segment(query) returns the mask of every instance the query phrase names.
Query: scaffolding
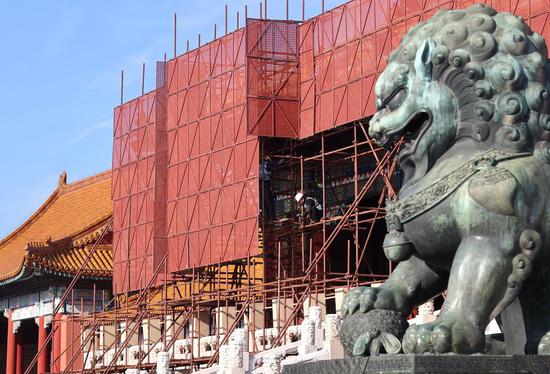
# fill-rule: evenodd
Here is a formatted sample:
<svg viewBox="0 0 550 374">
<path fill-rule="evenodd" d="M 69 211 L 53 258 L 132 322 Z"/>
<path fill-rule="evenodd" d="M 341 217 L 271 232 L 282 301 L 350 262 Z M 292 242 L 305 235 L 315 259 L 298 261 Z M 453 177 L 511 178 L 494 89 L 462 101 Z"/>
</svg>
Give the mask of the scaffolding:
<svg viewBox="0 0 550 374">
<path fill-rule="evenodd" d="M 61 373 L 113 373 L 129 368 L 153 370 L 158 352 L 169 352 L 171 367 L 191 370 L 213 366 L 235 329 L 245 327 L 254 354 L 292 342 L 290 331 L 303 320 L 308 306 L 324 304 L 327 311 L 335 312 L 340 290 L 381 282 L 392 272 L 392 264 L 382 256 L 385 199 L 394 197 L 399 181 L 395 158 L 400 142 L 384 150 L 368 138 L 368 120 L 374 112 L 373 84 L 389 53 L 409 27 L 440 9 L 471 5 L 472 1 L 399 1 L 353 0 L 302 23 L 248 18 L 245 26 L 201 46 L 157 65 L 157 89 L 115 109 L 113 168 L 114 219 L 112 223 L 115 266 L 113 299 L 93 301 L 95 313 L 72 312 L 67 321 L 54 320 L 46 344 L 55 338 L 60 323 L 77 323 L 80 332 L 72 337 L 71 354 Z M 548 36 L 548 2 L 539 0 L 509 2 L 488 1 L 492 7 L 522 15 L 534 30 Z M 307 214 L 305 206 L 294 198 L 299 193 L 315 200 L 318 218 Z M 78 273 L 55 309 L 56 313 L 73 295 Z M 99 240 L 82 266 L 86 266 Z M 24 374 L 30 374 L 36 358 Z"/>
<path fill-rule="evenodd" d="M 324 174 L 335 164 L 342 170 L 342 163 L 348 163 L 355 173 L 369 164 L 374 166 L 360 178 L 349 178 L 356 199 L 341 207 L 339 214 L 328 216 L 329 200 L 335 199 L 326 182 L 321 185 L 321 198 L 326 218 L 314 223 L 299 222 L 287 217 L 300 214 L 300 208 L 294 203 L 285 218 L 276 217 L 275 221 L 262 220 L 263 227 L 273 227 L 262 230 L 266 245 L 261 254 L 238 260 L 187 269 L 167 275 L 167 254 L 160 262 L 144 288 L 137 293 L 124 293 L 116 295 L 109 301 L 102 302 L 103 310 L 92 314 L 72 314 L 69 319 L 80 324 L 82 333 L 74 337 L 73 344 L 79 344 L 83 358 L 83 369 L 76 371 L 70 369 L 79 356 L 74 354 L 62 372 L 105 373 L 123 370 L 127 368 L 154 369 L 153 353 L 160 351 L 171 352 L 170 366 L 193 368 L 206 367 L 215 364 L 219 354 L 219 348 L 227 342 L 235 328 L 246 325 L 253 345 L 250 352 L 258 352 L 288 343 L 287 329 L 300 322 L 304 315 L 304 302 L 314 306 L 323 298 L 329 298 L 334 290 L 380 282 L 391 272 L 391 264 L 387 263 L 384 271 L 374 272 L 366 259 L 375 227 L 384 217 L 383 205 L 385 197 L 391 197 L 394 193 L 392 178 L 395 174 L 396 163 L 393 157 L 400 144 L 387 151 L 377 146 L 367 137 L 365 123 L 357 122 L 330 134 L 320 134 L 319 138 L 302 143 L 291 141 L 288 145 L 293 151 L 288 154 L 270 154 L 270 157 L 282 159 L 278 172 L 289 171 L 296 178 L 290 183 L 305 191 L 304 176 L 308 174 L 309 165 L 322 171 L 323 180 L 336 184 L 339 178 L 331 179 Z M 217 326 L 206 340 L 200 325 L 189 327 L 191 323 L 224 308 L 234 308 L 234 317 L 223 326 Z M 178 358 L 181 354 L 174 344 L 189 334 L 200 343 L 191 345 L 186 358 Z M 340 258 L 343 251 L 347 254 L 344 270 L 329 266 L 331 253 L 337 252 Z M 332 138 L 341 139 L 344 133 L 354 134 L 349 144 L 328 148 Z M 264 316 L 271 300 L 281 304 L 271 322 Z M 323 240 L 317 247 L 313 240 L 306 240 L 312 232 L 321 232 Z M 151 339 L 152 320 L 159 320 L 157 339 Z M 136 345 L 141 348 L 134 357 L 127 347 Z M 276 331 L 271 340 L 265 334 L 273 325 Z M 321 148 L 320 153 L 307 156 L 317 145 L 319 141 Z M 209 341 L 210 348 L 205 352 L 200 339 Z M 105 344 L 107 330 L 114 335 L 109 344 Z M 365 198 L 376 189 L 378 184 L 374 200 Z M 332 245 L 343 240 L 345 247 Z M 69 298 L 72 290 L 70 286 L 65 293 Z M 256 340 L 259 331 L 265 335 Z M 285 150 L 277 146 L 277 151 Z"/>
</svg>

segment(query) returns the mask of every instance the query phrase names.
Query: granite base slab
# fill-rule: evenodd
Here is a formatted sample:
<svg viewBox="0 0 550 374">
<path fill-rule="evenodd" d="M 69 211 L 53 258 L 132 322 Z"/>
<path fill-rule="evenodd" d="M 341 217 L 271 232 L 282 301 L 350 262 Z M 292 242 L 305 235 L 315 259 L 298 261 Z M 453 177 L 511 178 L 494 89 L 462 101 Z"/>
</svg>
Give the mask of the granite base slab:
<svg viewBox="0 0 550 374">
<path fill-rule="evenodd" d="M 505 355 L 501 356 L 489 355 L 423 355 L 401 354 L 399 355 L 383 355 L 376 357 L 367 357 L 320 361 L 284 366 L 283 374 L 320 374 L 331 373 L 340 374 L 351 373 L 355 374 L 372 373 L 379 373 L 406 374 L 410 373 L 437 374 L 451 373 L 456 374 L 482 373 L 517 374 L 550 374 L 550 356 L 524 355 L 519 356 Z"/>
</svg>

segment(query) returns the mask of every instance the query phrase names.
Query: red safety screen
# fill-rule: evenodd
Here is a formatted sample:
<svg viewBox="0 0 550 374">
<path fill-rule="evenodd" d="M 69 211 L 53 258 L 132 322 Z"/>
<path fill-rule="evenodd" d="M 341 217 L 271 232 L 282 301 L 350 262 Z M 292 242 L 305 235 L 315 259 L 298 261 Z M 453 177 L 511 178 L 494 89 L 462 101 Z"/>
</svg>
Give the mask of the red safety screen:
<svg viewBox="0 0 550 374">
<path fill-rule="evenodd" d="M 155 133 L 155 92 L 151 92 L 116 108 L 114 112 L 114 132 L 112 178 L 112 194 L 114 214 L 113 231 L 113 288 L 116 293 L 144 288 L 153 272 L 153 239 L 154 217 L 153 209 L 154 191 Z"/>
<path fill-rule="evenodd" d="M 378 74 L 384 69 L 388 55 L 409 28 L 442 8 L 463 8 L 475 3 L 471 1 L 432 0 L 424 1 L 353 0 L 301 24 L 295 22 L 248 19 L 247 26 L 170 61 L 157 66 L 157 89 L 116 108 L 114 113 L 113 182 L 114 233 L 113 238 L 114 264 L 113 286 L 115 293 L 139 290 L 146 286 L 168 250 L 168 273 L 258 254 L 259 136 L 302 138 L 372 115 L 374 111 L 373 87 Z M 511 12 L 524 17 L 533 30 L 550 37 L 549 17 L 550 0 L 495 1 L 485 2 L 499 10 Z M 160 275 L 155 283 L 160 283 L 164 278 Z"/>
<path fill-rule="evenodd" d="M 168 150 L 166 227 L 168 239 L 169 271 L 183 270 L 191 267 L 231 260 L 257 254 L 259 141 L 257 137 L 247 134 L 246 117 L 246 71 L 245 28 L 238 30 L 168 62 L 167 131 Z"/>
<path fill-rule="evenodd" d="M 248 133 L 259 136 L 297 138 L 300 132 L 300 119 L 299 115 L 300 107 L 299 86 L 298 23 L 291 21 L 282 21 L 255 19 L 247 19 L 246 36 L 246 43 L 247 57 L 246 61 L 247 81 L 247 105 Z"/>
<path fill-rule="evenodd" d="M 306 137 L 349 122 L 370 116 L 375 112 L 374 101 L 374 84 L 378 74 L 384 70 L 389 53 L 399 44 L 402 37 L 411 26 L 430 17 L 440 8 L 464 8 L 476 3 L 485 3 L 500 11 L 507 11 L 523 17 L 535 32 L 539 32 L 549 41 L 550 29 L 548 17 L 550 2 L 546 0 L 522 0 L 500 1 L 431 0 L 427 1 L 415 0 L 390 1 L 384 0 L 352 0 L 317 17 L 311 19 L 300 25 L 300 36 L 301 116 L 300 137 Z"/>
</svg>

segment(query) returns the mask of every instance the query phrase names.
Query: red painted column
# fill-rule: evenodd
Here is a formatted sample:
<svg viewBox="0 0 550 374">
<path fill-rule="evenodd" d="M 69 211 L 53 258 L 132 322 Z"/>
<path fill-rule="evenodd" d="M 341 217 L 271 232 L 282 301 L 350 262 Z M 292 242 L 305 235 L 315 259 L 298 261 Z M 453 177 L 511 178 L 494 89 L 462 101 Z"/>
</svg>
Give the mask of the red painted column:
<svg viewBox="0 0 550 374">
<path fill-rule="evenodd" d="M 16 367 L 15 374 L 23 374 L 23 338 L 22 329 L 20 325 L 18 332 L 16 334 Z"/>
<path fill-rule="evenodd" d="M 15 348 L 16 342 L 15 335 L 13 332 L 12 310 L 10 310 L 8 318 L 7 335 L 7 346 L 6 369 L 6 374 L 15 374 Z"/>
<path fill-rule="evenodd" d="M 47 337 L 47 333 L 45 321 L 43 316 L 38 317 L 38 351 L 45 344 Z M 42 351 L 38 358 L 37 367 L 37 374 L 42 374 L 48 372 L 47 361 L 48 350 L 46 346 Z"/>
<path fill-rule="evenodd" d="M 50 365 L 50 372 L 54 373 L 60 371 L 61 364 L 61 360 L 60 356 L 61 352 L 61 314 L 56 314 L 52 319 L 52 328 L 54 332 L 53 335 L 53 340 L 51 344 L 52 350 Z"/>
</svg>

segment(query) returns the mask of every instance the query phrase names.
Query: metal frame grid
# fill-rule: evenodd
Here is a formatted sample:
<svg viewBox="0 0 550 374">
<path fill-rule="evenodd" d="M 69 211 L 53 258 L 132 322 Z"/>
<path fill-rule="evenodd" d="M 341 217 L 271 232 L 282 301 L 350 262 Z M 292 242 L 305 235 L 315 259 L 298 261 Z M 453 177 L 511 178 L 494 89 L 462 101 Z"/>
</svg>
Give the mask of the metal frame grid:
<svg viewBox="0 0 550 374">
<path fill-rule="evenodd" d="M 268 348 L 265 333 L 268 321 L 258 322 L 257 317 L 265 314 L 271 300 L 281 300 L 282 304 L 273 318 L 279 321 L 276 339 L 270 344 L 271 348 L 287 343 L 286 329 L 303 319 L 303 303 L 315 304 L 338 288 L 365 285 L 382 280 L 391 272 L 391 263 L 383 272 L 375 273 L 367 266 L 367 272 L 359 264 L 365 261 L 373 249 L 371 239 L 375 224 L 384 218 L 383 202 L 385 197 L 395 194 L 390 179 L 397 165 L 394 156 L 400 145 L 396 143 L 389 152 L 374 145 L 366 134 L 365 123 L 357 122 L 345 128 L 337 129 L 309 141 L 291 145 L 291 154 L 270 154 L 271 157 L 286 157 L 299 170 L 303 171 L 312 166 L 326 170 L 334 163 L 339 164 L 343 162 L 351 164 L 356 174 L 360 164 L 366 162 L 372 166 L 363 181 L 354 180 L 355 199 L 341 215 L 324 219 L 318 223 L 297 225 L 297 229 L 288 230 L 284 227 L 266 233 L 274 243 L 274 248 L 267 250 L 273 262 L 266 265 L 263 258 L 247 255 L 244 259 L 207 266 L 197 266 L 186 272 L 174 273 L 171 281 L 166 275 L 167 255 L 165 255 L 143 289 L 135 295 L 117 294 L 110 302 L 102 301 L 103 311 L 89 315 L 82 313 L 70 315 L 67 321 L 80 323 L 82 333 L 74 339 L 73 344 L 80 344 L 85 354 L 84 363 L 93 356 L 94 368 L 77 370 L 68 369 L 79 357 L 73 356 L 63 372 L 98 373 L 110 373 L 134 367 L 153 370 L 155 365 L 147 360 L 153 350 L 161 346 L 164 351 L 173 352 L 176 339 L 181 339 L 193 318 L 199 320 L 203 313 L 225 306 L 235 306 L 235 320 L 220 331 L 220 325 L 215 332 L 215 349 L 206 357 L 199 343 L 197 351 L 191 350 L 191 358 L 171 359 L 171 367 L 197 368 L 214 365 L 218 357 L 220 346 L 226 344 L 232 332 L 246 319 L 251 337 L 256 329 L 264 329 L 262 344 L 251 347 L 254 353 Z M 139 331 L 143 321 L 159 318 L 166 323 L 162 334 L 156 339 L 139 343 Z M 347 239 L 346 268 L 342 271 L 330 270 L 329 254 L 336 252 L 341 259 L 341 246 L 335 245 L 345 232 L 352 233 L 356 240 Z M 113 342 L 107 347 L 96 332 L 108 326 L 117 326 L 124 325 L 124 333 L 117 328 Z M 377 183 L 383 187 L 374 207 L 363 206 L 364 199 Z M 140 343 L 144 348 L 136 363 L 130 363 L 125 348 Z M 291 255 L 295 264 L 291 264 L 283 246 L 289 239 L 297 245 Z M 302 236 L 313 232 L 321 233 L 322 241 L 317 245 Z M 329 147 L 331 139 L 341 138 L 345 131 L 347 141 L 339 147 Z M 304 172 L 293 173 L 296 185 L 304 186 Z M 203 335 L 200 328 L 192 330 L 191 338 L 199 341 Z M 321 146 L 320 153 L 306 156 L 300 152 L 312 153 L 307 149 Z M 322 202 L 326 204 L 328 192 L 327 186 L 322 186 Z M 67 289 L 65 298 L 71 295 L 73 289 Z M 105 355 L 113 349 L 115 355 Z M 167 324 L 168 315 L 172 322 Z"/>
<path fill-rule="evenodd" d="M 292 21 L 280 21 L 260 19 L 247 19 L 246 32 L 246 42 L 247 58 L 246 62 L 247 80 L 247 105 L 248 133 L 257 136 L 279 137 L 294 138 L 299 136 L 300 130 L 299 110 L 300 106 L 299 87 L 299 70 L 298 39 L 299 23 Z"/>
<path fill-rule="evenodd" d="M 300 24 L 300 39 L 301 113 L 300 137 L 304 138 L 322 131 L 371 116 L 375 112 L 374 99 L 374 84 L 378 75 L 384 70 L 389 53 L 398 45 L 402 37 L 410 27 L 423 20 L 430 18 L 438 9 L 449 8 L 463 8 L 476 3 L 485 3 L 500 11 L 507 11 L 523 17 L 533 30 L 543 35 L 546 39 L 550 39 L 550 27 L 548 17 L 550 2 L 546 0 L 475 1 L 471 0 L 402 0 L 398 1 L 380 0 L 353 0 Z"/>
<path fill-rule="evenodd" d="M 258 138 L 247 134 L 246 121 L 245 78 L 246 74 L 245 29 L 242 28 L 187 53 L 168 62 L 167 130 L 168 148 L 167 193 L 167 226 L 169 261 L 169 272 L 187 269 L 192 267 L 237 259 L 258 253 L 257 229 L 258 215 Z"/>
<path fill-rule="evenodd" d="M 147 283 L 147 275 L 153 273 L 153 237 L 154 221 L 153 204 L 154 198 L 155 146 L 155 99 L 156 93 L 153 91 L 115 108 L 112 176 L 113 222 L 113 288 L 116 293 L 143 288 Z"/>
</svg>

